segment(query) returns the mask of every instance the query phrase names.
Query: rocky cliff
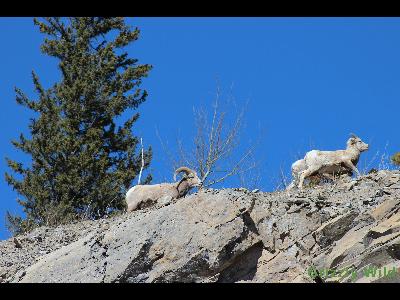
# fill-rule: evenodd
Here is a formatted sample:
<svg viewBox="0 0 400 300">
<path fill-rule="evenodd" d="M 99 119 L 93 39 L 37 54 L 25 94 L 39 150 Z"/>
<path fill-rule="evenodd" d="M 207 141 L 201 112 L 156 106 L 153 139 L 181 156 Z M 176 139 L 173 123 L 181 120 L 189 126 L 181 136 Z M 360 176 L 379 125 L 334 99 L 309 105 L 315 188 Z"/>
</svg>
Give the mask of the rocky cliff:
<svg viewBox="0 0 400 300">
<path fill-rule="evenodd" d="M 400 172 L 379 171 L 356 179 L 344 178 L 337 181 L 300 192 L 296 190 L 268 193 L 238 189 L 207 190 L 193 194 L 177 201 L 164 200 L 156 207 L 97 221 L 89 221 L 52 228 L 41 227 L 28 234 L 0 242 L 0 281 L 5 282 L 267 282 L 400 282 Z"/>
</svg>

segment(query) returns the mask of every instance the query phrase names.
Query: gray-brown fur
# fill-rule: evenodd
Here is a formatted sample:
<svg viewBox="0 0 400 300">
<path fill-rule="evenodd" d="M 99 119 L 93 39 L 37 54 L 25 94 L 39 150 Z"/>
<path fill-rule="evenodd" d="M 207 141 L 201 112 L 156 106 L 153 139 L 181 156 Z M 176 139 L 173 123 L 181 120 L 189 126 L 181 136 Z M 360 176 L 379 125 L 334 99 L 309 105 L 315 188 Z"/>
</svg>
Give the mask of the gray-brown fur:
<svg viewBox="0 0 400 300">
<path fill-rule="evenodd" d="M 151 185 L 137 185 L 128 190 L 126 194 L 127 211 L 130 212 L 139 209 L 143 206 L 147 206 L 148 203 L 154 203 L 158 201 L 161 197 L 169 196 L 174 199 L 183 197 L 193 188 L 201 185 L 201 181 L 198 177 L 196 172 L 186 167 L 180 167 L 175 171 L 174 175 L 174 179 L 176 182 L 176 175 L 182 172 L 184 173 L 182 179 L 177 182 L 171 183 L 163 183 Z"/>
</svg>

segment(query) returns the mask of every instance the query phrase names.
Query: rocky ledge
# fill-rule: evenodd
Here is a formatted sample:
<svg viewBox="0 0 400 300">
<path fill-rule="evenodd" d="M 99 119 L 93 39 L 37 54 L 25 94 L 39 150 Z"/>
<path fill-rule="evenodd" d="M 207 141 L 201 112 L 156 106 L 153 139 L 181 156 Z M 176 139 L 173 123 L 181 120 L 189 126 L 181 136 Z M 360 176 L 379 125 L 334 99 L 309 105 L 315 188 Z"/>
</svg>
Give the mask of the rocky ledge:
<svg viewBox="0 0 400 300">
<path fill-rule="evenodd" d="M 356 179 L 346 178 L 300 192 L 296 190 L 268 193 L 238 189 L 208 190 L 196 193 L 174 202 L 165 199 L 156 207 L 96 221 L 88 221 L 51 228 L 41 227 L 29 233 L 0 242 L 0 281 L 5 282 L 263 282 L 400 282 L 400 171 L 379 171 Z"/>
</svg>

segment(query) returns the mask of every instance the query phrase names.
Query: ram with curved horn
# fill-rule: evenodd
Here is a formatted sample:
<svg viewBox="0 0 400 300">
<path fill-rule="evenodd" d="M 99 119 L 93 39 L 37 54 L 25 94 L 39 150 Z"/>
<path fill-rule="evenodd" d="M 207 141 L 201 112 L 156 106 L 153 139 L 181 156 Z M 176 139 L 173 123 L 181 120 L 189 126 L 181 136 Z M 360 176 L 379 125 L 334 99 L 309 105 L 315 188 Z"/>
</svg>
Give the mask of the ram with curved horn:
<svg viewBox="0 0 400 300">
<path fill-rule="evenodd" d="M 127 212 L 129 212 L 155 204 L 161 197 L 169 196 L 173 199 L 184 197 L 192 188 L 201 186 L 201 181 L 194 170 L 184 166 L 175 170 L 174 175 L 174 183 L 163 183 L 151 185 L 137 185 L 129 189 L 126 195 Z M 180 180 L 176 182 L 176 176 L 180 173 L 185 173 Z"/>
</svg>

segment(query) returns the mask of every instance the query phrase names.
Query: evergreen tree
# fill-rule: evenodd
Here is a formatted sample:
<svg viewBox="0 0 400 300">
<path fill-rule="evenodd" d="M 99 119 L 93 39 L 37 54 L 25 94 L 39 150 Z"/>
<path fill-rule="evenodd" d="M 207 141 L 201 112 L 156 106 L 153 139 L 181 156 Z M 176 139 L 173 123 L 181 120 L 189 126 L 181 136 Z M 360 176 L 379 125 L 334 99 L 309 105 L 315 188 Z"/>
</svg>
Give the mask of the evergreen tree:
<svg viewBox="0 0 400 300">
<path fill-rule="evenodd" d="M 42 52 L 58 59 L 62 77 L 60 81 L 47 90 L 43 88 L 37 75 L 32 71 L 33 82 L 39 98 L 31 101 L 20 89 L 15 88 L 17 102 L 35 112 L 35 116 L 29 124 L 31 138 L 20 135 L 19 140 L 12 141 L 14 146 L 31 156 L 33 163 L 28 167 L 6 157 L 9 166 L 20 178 L 5 173 L 6 181 L 24 198 L 17 200 L 23 207 L 27 219 L 8 215 L 8 223 L 12 224 L 16 233 L 28 230 L 37 225 L 56 225 L 79 217 L 100 218 L 112 210 L 124 209 L 124 193 L 141 169 L 141 155 L 136 153 L 138 140 L 132 133 L 132 124 L 138 120 L 139 114 L 135 113 L 120 126 L 115 125 L 116 119 L 127 109 L 135 109 L 146 100 L 147 92 L 139 88 L 143 77 L 147 76 L 152 66 L 145 64 L 139 64 L 137 59 L 129 58 L 123 47 L 139 38 L 139 30 L 130 28 L 121 17 L 104 18 L 100 17 L 84 17 L 62 18 L 54 17 L 41 20 L 34 19 L 34 23 L 46 37 L 41 47 Z M 152 154 L 151 147 L 144 152 L 144 168 L 148 167 Z M 148 183 L 151 179 L 150 175 L 141 183 Z"/>
</svg>

